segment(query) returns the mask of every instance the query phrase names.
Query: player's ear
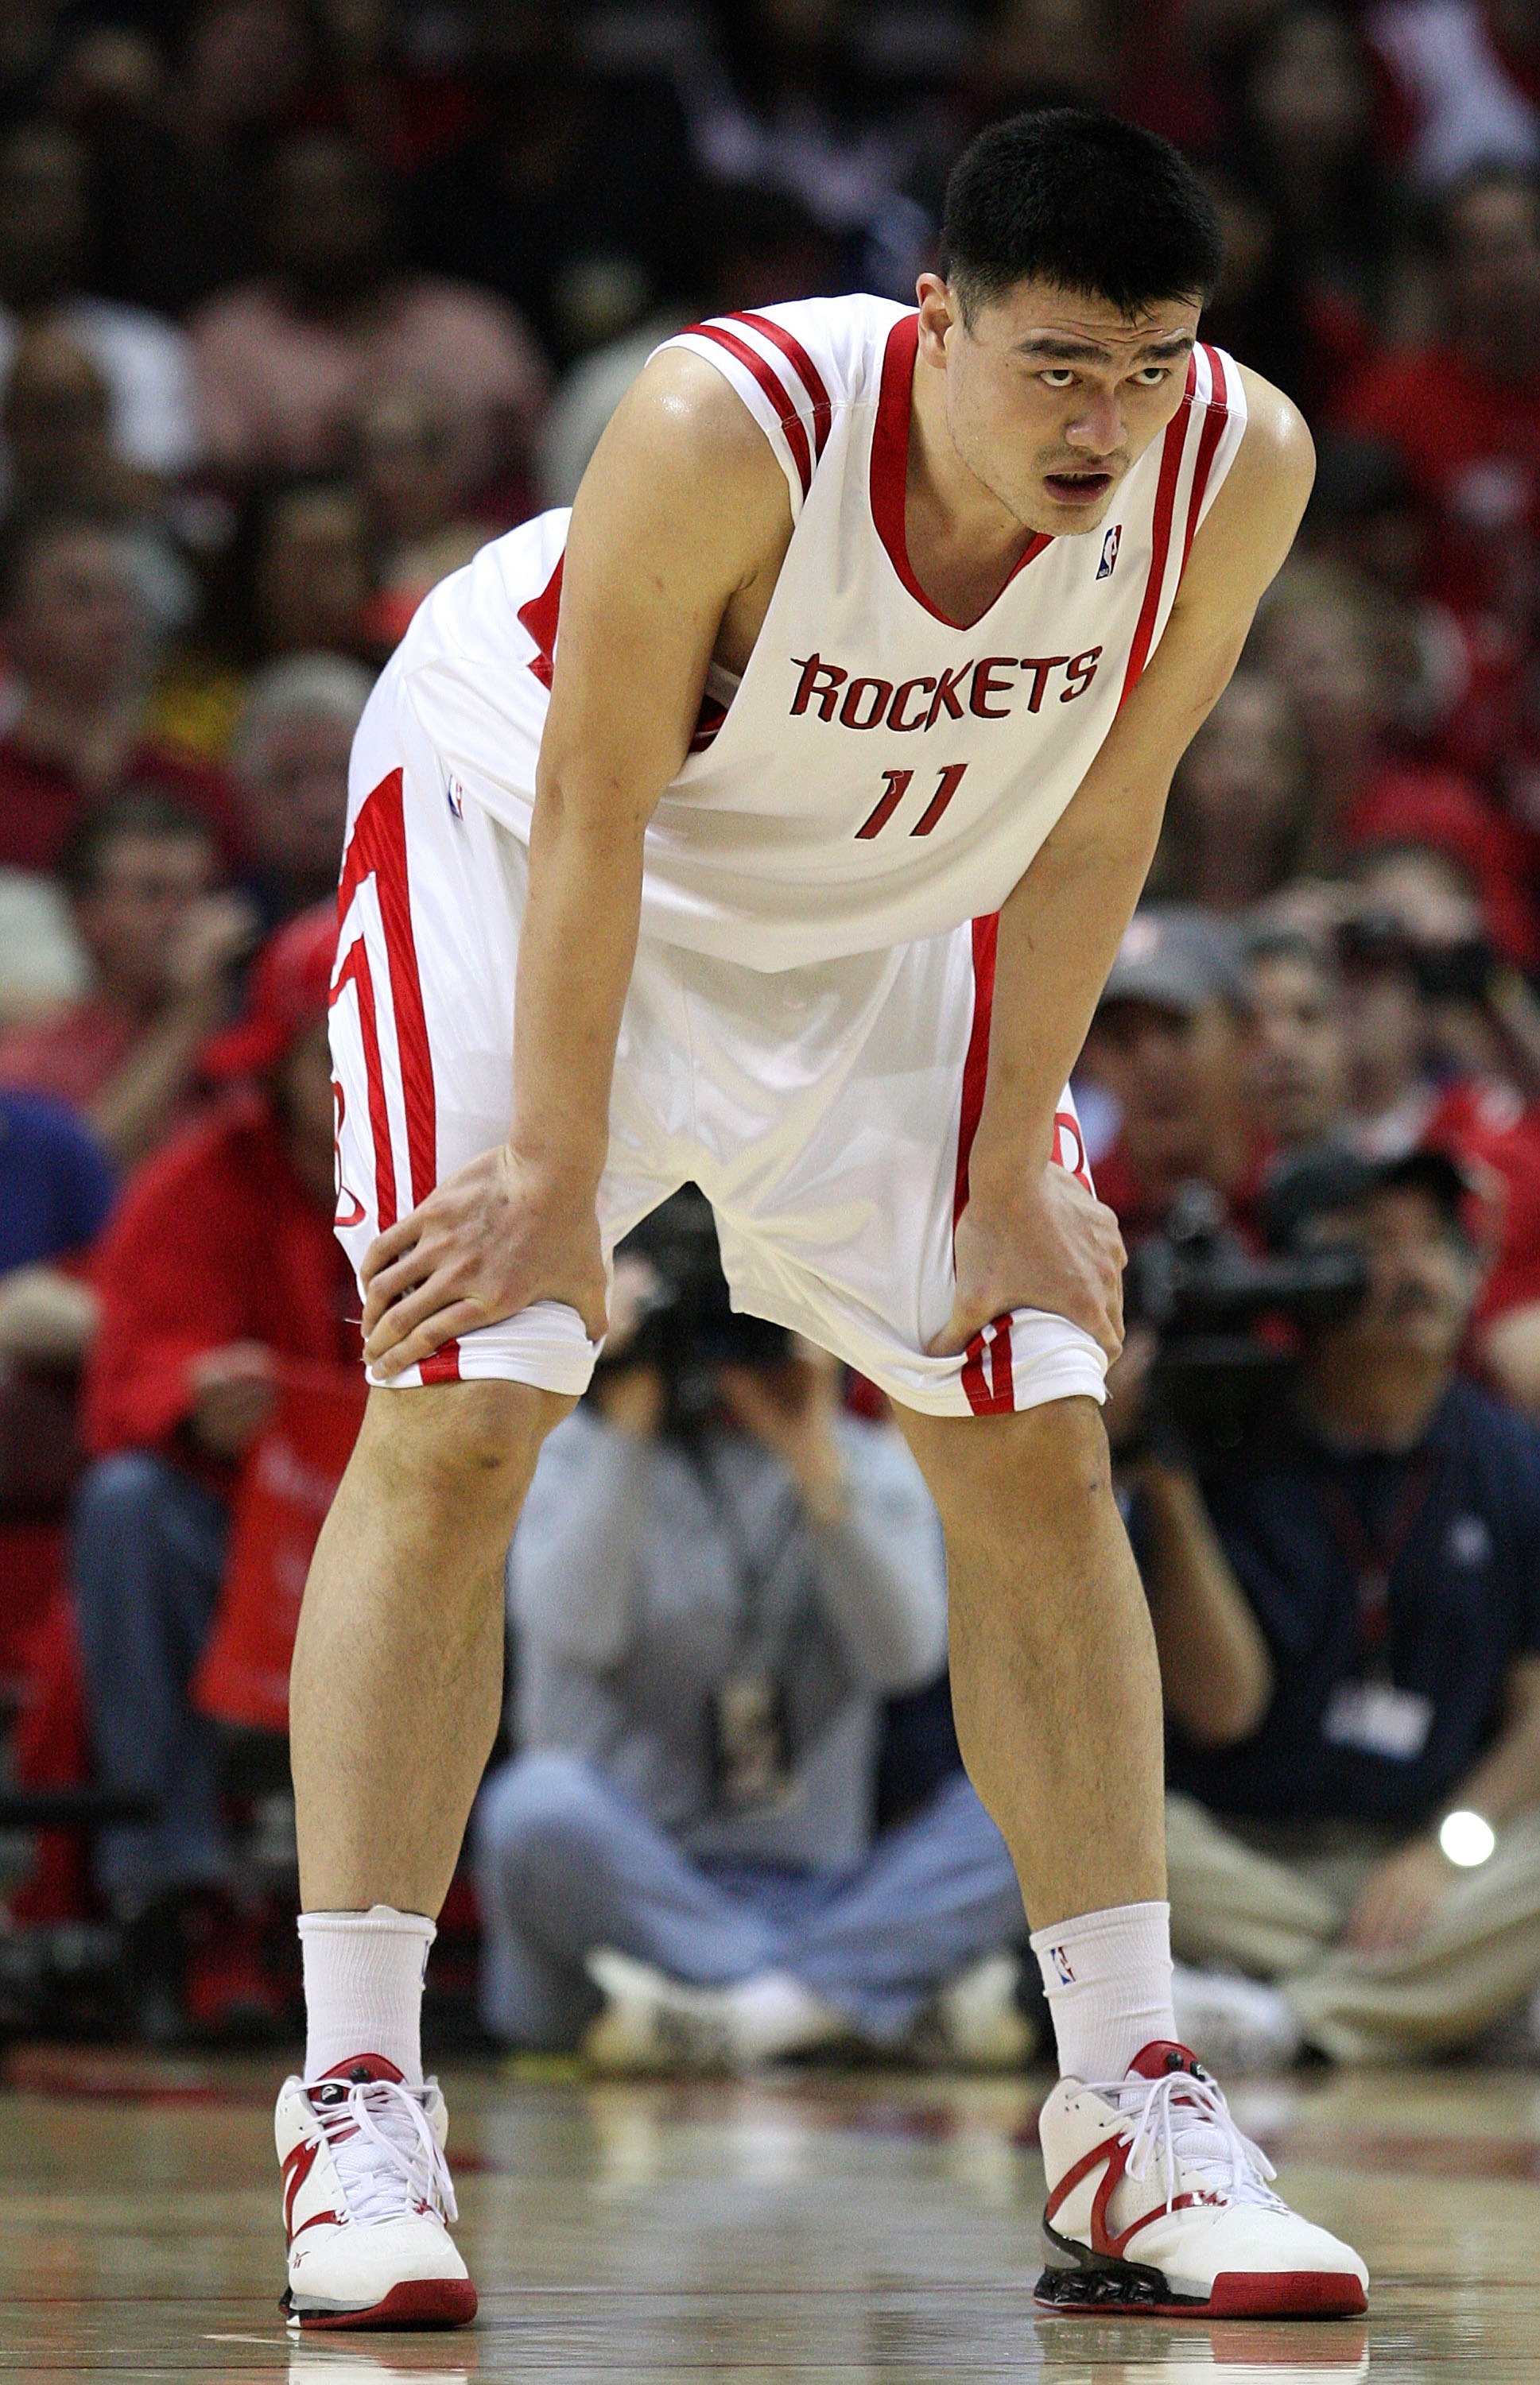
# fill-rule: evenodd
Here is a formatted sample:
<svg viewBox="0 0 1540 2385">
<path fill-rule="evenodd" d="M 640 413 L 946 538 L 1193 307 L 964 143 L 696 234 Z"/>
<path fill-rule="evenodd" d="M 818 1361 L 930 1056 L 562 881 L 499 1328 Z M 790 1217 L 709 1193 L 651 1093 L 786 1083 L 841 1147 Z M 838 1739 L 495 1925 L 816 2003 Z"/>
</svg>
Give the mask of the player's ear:
<svg viewBox="0 0 1540 2385">
<path fill-rule="evenodd" d="M 962 328 L 963 317 L 957 292 L 941 275 L 928 271 L 920 274 L 916 284 L 919 314 L 920 352 L 927 363 L 938 367 L 945 365 L 947 336 Z"/>
</svg>

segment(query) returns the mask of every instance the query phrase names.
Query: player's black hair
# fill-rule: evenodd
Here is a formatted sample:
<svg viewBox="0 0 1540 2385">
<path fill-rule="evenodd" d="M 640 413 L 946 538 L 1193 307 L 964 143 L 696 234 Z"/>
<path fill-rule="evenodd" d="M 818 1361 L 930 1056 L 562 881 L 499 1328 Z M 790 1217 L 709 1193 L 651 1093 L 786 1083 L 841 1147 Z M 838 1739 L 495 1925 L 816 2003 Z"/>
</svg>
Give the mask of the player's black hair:
<svg viewBox="0 0 1540 2385">
<path fill-rule="evenodd" d="M 966 319 L 1025 279 L 1035 279 L 1108 302 L 1131 318 L 1155 302 L 1209 298 L 1216 284 L 1223 254 L 1217 213 L 1197 173 L 1171 144 L 1157 134 L 1111 116 L 1070 108 L 1027 111 L 984 128 L 959 158 L 947 183 L 944 225 L 947 273 Z"/>
</svg>

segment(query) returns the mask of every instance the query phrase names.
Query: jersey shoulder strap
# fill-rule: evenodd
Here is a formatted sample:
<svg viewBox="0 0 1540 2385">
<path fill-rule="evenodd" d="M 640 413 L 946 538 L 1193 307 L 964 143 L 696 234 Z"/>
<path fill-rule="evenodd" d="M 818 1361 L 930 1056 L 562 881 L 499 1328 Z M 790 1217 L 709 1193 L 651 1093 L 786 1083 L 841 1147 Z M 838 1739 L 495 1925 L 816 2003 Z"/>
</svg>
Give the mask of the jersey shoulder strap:
<svg viewBox="0 0 1540 2385">
<path fill-rule="evenodd" d="M 1184 405 L 1193 416 L 1196 434 L 1192 463 L 1193 491 L 1183 544 L 1183 557 L 1230 469 L 1244 438 L 1247 417 L 1246 394 L 1240 370 L 1233 358 L 1210 343 L 1200 342 L 1194 351 Z"/>
<path fill-rule="evenodd" d="M 876 402 L 886 338 L 894 321 L 908 310 L 881 297 L 858 294 L 776 305 L 707 319 L 661 343 L 663 348 L 682 347 L 703 356 L 723 374 L 764 433 L 787 480 L 794 521 L 798 516 L 840 413 L 853 406 Z"/>
</svg>

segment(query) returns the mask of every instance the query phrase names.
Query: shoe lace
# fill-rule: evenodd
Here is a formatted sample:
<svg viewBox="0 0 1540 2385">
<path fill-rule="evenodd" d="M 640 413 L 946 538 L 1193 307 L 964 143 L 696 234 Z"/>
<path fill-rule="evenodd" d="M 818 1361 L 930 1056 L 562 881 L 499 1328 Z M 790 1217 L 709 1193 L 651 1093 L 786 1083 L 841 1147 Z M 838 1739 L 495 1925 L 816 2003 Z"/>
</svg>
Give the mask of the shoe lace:
<svg viewBox="0 0 1540 2385">
<path fill-rule="evenodd" d="M 425 2207 L 452 2222 L 458 2215 L 450 2172 L 418 2092 L 390 2080 L 370 2080 L 350 2084 L 344 2098 L 320 2103 L 312 2091 L 311 2104 L 330 2147 L 351 2218 L 370 2224 Z"/>
<path fill-rule="evenodd" d="M 1183 2166 L 1215 2184 L 1227 2201 L 1281 2210 L 1286 2208 L 1268 2185 L 1277 2173 L 1262 2151 L 1237 2128 L 1222 2092 L 1213 2080 L 1177 2070 L 1148 2080 L 1136 2077 L 1096 2085 L 1094 2090 L 1128 2118 L 1131 2142 L 1125 2175 L 1142 2182 L 1155 2167 L 1164 2186 L 1166 2210 L 1173 2209 Z"/>
</svg>

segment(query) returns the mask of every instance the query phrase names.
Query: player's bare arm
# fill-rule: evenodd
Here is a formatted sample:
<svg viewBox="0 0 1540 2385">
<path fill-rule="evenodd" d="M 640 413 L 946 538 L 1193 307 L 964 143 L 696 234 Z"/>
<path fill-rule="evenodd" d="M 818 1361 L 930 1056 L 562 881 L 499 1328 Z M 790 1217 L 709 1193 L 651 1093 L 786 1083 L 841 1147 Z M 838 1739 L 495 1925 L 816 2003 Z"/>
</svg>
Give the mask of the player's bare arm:
<svg viewBox="0 0 1540 2385">
<path fill-rule="evenodd" d="M 536 783 L 528 901 L 518 966 L 514 1118 L 508 1142 L 461 1169 L 376 1242 L 364 1266 L 366 1355 L 382 1377 L 395 1376 L 457 1335 L 548 1299 L 576 1308 L 593 1340 L 605 1331 L 606 1294 L 595 1200 L 607 1153 L 610 1077 L 638 932 L 645 829 L 689 748 L 711 658 L 741 668 L 758 631 L 793 527 L 784 480 L 763 437 L 720 375 L 697 358 L 672 351 L 655 359 L 617 413 L 586 475 L 571 518 L 563 583 L 558 651 Z"/>
<path fill-rule="evenodd" d="M 1072 800 L 1001 912 L 987 1093 L 970 1166 L 970 1202 L 957 1234 L 957 1306 L 935 1349 L 958 1352 L 986 1321 L 1023 1305 L 1042 1305 L 1083 1324 L 1111 1355 L 1121 1343 L 1121 1242 L 1115 1217 L 1062 1169 L 1048 1165 L 1056 1101 L 1077 1059 L 1105 980 L 1146 879 L 1176 763 L 1232 676 L 1258 601 L 1289 551 L 1313 478 L 1313 448 L 1303 419 L 1281 392 L 1247 370 L 1248 424 L 1237 458 L 1196 540 L 1169 624 L 1147 667 Z"/>
</svg>

